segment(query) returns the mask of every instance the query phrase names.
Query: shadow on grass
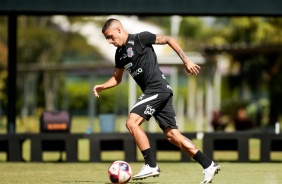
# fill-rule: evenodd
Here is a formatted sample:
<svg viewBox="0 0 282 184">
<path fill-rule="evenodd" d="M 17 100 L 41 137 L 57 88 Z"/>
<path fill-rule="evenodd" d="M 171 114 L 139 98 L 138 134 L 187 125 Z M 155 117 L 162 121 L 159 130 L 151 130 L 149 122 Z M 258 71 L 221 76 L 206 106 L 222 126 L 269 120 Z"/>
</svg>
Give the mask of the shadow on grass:
<svg viewBox="0 0 282 184">
<path fill-rule="evenodd" d="M 128 184 L 154 184 L 158 182 L 156 182 L 128 182 Z M 106 184 L 113 184 L 111 183 L 103 183 Z"/>
<path fill-rule="evenodd" d="M 96 181 L 62 181 L 62 183 L 94 183 Z"/>
<path fill-rule="evenodd" d="M 95 183 L 95 181 L 62 181 L 62 183 Z M 158 182 L 156 182 L 128 182 L 128 184 L 154 184 Z M 107 183 L 103 183 L 106 184 L 113 184 L 109 182 L 105 182 Z"/>
</svg>

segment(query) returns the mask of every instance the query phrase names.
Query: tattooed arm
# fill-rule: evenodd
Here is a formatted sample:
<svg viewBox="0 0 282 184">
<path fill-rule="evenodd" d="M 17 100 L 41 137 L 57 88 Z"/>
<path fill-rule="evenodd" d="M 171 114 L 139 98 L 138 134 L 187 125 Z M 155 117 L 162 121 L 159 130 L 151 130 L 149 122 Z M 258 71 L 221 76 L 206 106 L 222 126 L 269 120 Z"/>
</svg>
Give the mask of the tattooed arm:
<svg viewBox="0 0 282 184">
<path fill-rule="evenodd" d="M 187 72 L 192 74 L 196 74 L 196 76 L 199 72 L 200 66 L 197 65 L 190 60 L 189 59 L 186 55 L 182 49 L 176 41 L 175 39 L 169 36 L 161 35 L 157 34 L 156 36 L 156 40 L 155 44 L 161 44 L 159 45 L 167 44 L 175 51 L 183 62 L 184 66 L 185 64 L 186 70 Z"/>
</svg>

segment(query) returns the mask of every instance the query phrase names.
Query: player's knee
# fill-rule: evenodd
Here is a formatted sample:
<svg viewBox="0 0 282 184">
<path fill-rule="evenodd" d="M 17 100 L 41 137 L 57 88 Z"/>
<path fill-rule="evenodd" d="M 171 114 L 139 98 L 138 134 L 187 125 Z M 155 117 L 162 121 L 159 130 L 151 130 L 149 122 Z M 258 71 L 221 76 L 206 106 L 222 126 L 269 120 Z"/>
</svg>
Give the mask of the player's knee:
<svg viewBox="0 0 282 184">
<path fill-rule="evenodd" d="M 126 128 L 131 132 L 136 128 L 136 124 L 134 120 L 130 119 L 129 118 L 126 122 Z"/>
<path fill-rule="evenodd" d="M 127 120 L 126 123 L 126 127 L 130 132 L 130 130 L 132 126 L 131 124 L 133 124 L 131 122 Z"/>
<path fill-rule="evenodd" d="M 145 121 L 145 119 L 139 116 L 137 118 L 135 117 L 131 118 L 133 117 L 129 116 L 126 122 L 126 126 L 128 130 L 132 133 L 134 130 L 138 129 L 141 124 Z"/>
</svg>

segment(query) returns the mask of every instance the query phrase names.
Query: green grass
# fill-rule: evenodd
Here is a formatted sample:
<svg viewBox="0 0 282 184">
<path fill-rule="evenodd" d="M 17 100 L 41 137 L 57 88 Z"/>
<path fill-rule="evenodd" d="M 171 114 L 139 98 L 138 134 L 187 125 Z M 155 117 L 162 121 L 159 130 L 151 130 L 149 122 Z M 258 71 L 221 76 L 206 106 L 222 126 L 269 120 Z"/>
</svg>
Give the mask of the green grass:
<svg viewBox="0 0 282 184">
<path fill-rule="evenodd" d="M 92 127 L 92 132 L 97 133 L 101 132 L 100 131 L 100 125 L 99 118 L 95 117 L 93 121 L 87 116 L 72 116 L 71 134 L 72 133 L 85 133 L 90 124 Z M 38 116 L 28 116 L 26 117 L 16 118 L 16 129 L 17 133 L 38 133 L 40 125 L 39 118 Z M 118 116 L 116 117 L 115 126 L 115 131 L 118 132 L 128 132 L 128 131 L 125 126 L 125 121 L 126 123 L 127 116 Z M 147 131 L 151 130 L 154 132 L 161 132 L 161 130 L 155 122 L 153 118 L 151 122 L 147 122 L 142 125 L 142 128 Z M 6 127 L 7 127 L 6 123 L 7 123 L 6 117 L 0 117 L 0 133 L 5 133 L 7 132 Z M 184 127 L 183 132 L 188 131 L 192 132 L 195 131 L 196 125 L 196 123 L 186 122 Z"/>
<path fill-rule="evenodd" d="M 0 163 L 0 183 L 38 184 L 43 183 L 53 184 L 60 183 L 85 183 L 106 184 L 110 184 L 107 173 L 110 162 L 104 163 Z M 238 163 L 231 163 L 223 162 L 221 165 L 221 170 L 218 175 L 217 174 L 212 183 L 219 184 L 276 184 L 281 183 L 282 179 L 281 170 L 281 164 L 277 163 L 246 163 L 242 164 Z M 161 176 L 157 178 L 149 178 L 145 180 L 137 181 L 131 181 L 128 183 L 143 184 L 178 184 L 199 183 L 203 178 L 201 166 L 194 162 L 190 163 L 184 163 L 174 162 L 170 163 L 164 162 L 158 162 L 161 169 Z M 142 163 L 130 163 L 134 175 L 138 172 Z"/>
</svg>

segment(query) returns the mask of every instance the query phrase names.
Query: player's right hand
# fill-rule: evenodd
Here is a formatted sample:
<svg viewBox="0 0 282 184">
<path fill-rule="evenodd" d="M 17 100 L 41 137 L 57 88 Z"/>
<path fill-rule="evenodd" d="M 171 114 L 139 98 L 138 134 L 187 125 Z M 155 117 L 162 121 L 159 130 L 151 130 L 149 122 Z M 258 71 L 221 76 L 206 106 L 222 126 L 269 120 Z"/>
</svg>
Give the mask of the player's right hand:
<svg viewBox="0 0 282 184">
<path fill-rule="evenodd" d="M 98 93 L 102 91 L 104 89 L 104 85 L 95 85 L 93 88 L 93 92 L 95 96 L 95 97 L 99 97 L 99 94 Z"/>
</svg>

